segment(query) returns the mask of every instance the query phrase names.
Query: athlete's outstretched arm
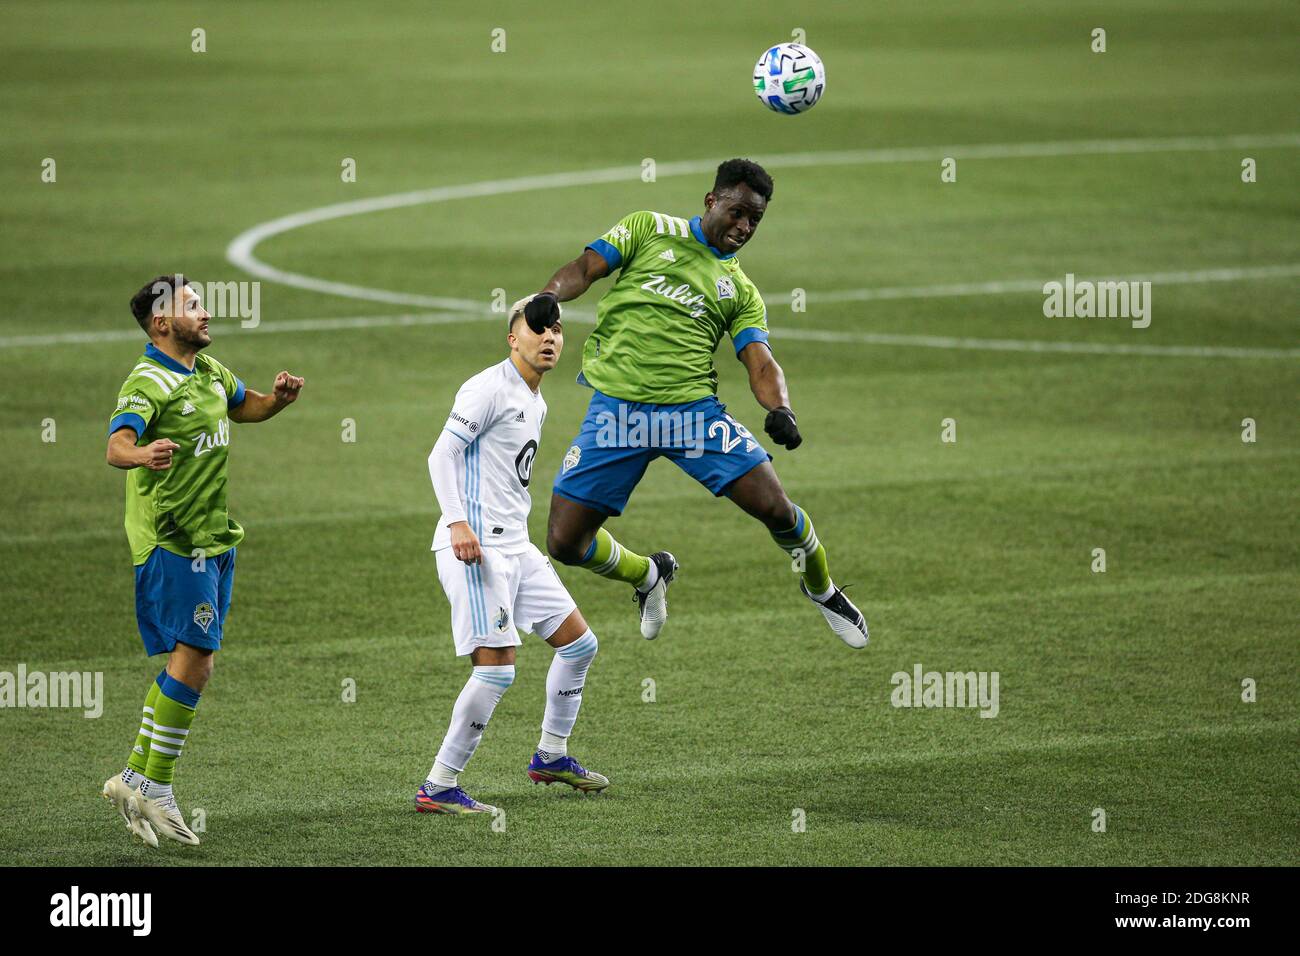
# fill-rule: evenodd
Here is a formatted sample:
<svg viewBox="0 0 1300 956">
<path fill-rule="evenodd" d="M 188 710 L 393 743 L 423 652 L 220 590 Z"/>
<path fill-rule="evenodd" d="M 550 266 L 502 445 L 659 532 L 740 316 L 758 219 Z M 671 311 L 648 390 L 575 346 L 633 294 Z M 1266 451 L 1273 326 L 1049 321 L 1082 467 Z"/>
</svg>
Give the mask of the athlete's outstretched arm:
<svg viewBox="0 0 1300 956">
<path fill-rule="evenodd" d="M 229 410 L 229 418 L 233 421 L 242 423 L 259 422 L 267 420 L 296 400 L 305 382 L 303 378 L 294 376 L 286 371 L 281 371 L 276 377 L 272 394 L 268 395 L 260 393 L 252 389 L 245 389 L 245 400 Z"/>
<path fill-rule="evenodd" d="M 585 249 L 582 255 L 560 268 L 540 292 L 553 294 L 560 302 L 573 300 L 585 293 L 594 282 L 608 275 L 610 270 L 607 262 L 600 254 L 591 249 Z"/>
<path fill-rule="evenodd" d="M 755 341 L 743 348 L 738 356 L 745 365 L 748 372 L 750 387 L 759 404 L 769 411 L 765 424 L 765 431 L 778 444 L 792 451 L 802 442 L 790 404 L 788 392 L 783 372 L 766 343 Z"/>
</svg>

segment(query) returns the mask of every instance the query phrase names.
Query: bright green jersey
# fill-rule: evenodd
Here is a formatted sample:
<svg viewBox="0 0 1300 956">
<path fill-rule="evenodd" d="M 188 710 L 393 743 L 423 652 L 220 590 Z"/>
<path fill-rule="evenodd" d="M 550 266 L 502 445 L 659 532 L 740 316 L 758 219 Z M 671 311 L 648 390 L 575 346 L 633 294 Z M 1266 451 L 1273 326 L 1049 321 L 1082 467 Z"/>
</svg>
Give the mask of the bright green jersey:
<svg viewBox="0 0 1300 956">
<path fill-rule="evenodd" d="M 605 235 L 587 246 L 604 257 L 612 271 L 621 268 L 618 278 L 597 304 L 597 326 L 585 342 L 581 380 L 610 396 L 630 401 L 669 404 L 689 402 L 717 394 L 717 375 L 712 356 L 723 334 L 729 334 L 737 353 L 754 341 L 767 342 L 766 308 L 760 295 L 733 255 L 723 255 L 706 241 L 698 216 L 690 220 L 642 210 L 626 216 Z"/>
<path fill-rule="evenodd" d="M 150 343 L 123 385 L 109 427 L 109 435 L 124 427 L 134 430 L 138 446 L 166 437 L 181 447 L 174 450 L 170 468 L 159 472 L 138 466 L 127 473 L 125 526 L 135 565 L 143 564 L 156 546 L 189 557 L 200 549 L 210 558 L 236 547 L 244 537 L 243 529 L 229 517 L 227 509 L 227 463 L 230 432 L 228 409 L 243 402 L 245 391 L 243 383 L 215 359 L 199 353 L 192 372 Z"/>
</svg>

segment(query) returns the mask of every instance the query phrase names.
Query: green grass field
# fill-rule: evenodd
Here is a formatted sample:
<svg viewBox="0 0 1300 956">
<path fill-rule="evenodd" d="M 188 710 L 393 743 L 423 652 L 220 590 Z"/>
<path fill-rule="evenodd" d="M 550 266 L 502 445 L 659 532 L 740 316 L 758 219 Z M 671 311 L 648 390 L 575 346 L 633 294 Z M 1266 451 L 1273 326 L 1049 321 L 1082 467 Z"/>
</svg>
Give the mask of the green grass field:
<svg viewBox="0 0 1300 956">
<path fill-rule="evenodd" d="M 103 671 L 104 716 L 92 721 L 69 709 L 0 710 L 5 772 L 0 861 L 12 864 L 728 864 L 1293 864 L 1297 861 L 1298 588 L 1300 181 L 1295 5 L 1267 2 L 1032 3 L 747 4 L 724 11 L 678 1 L 598 11 L 585 6 L 289 3 L 8 2 L 0 13 L 1 260 L 0 671 Z M 806 443 L 774 463 L 871 622 L 872 646 L 854 653 L 832 637 L 763 529 L 660 461 L 610 530 L 636 551 L 672 548 L 684 565 L 663 638 L 641 641 L 629 591 L 576 569 L 561 574 L 601 640 L 572 750 L 615 782 L 599 800 L 532 786 L 523 771 L 535 742 L 550 651 L 526 637 L 515 680 L 462 781 L 476 797 L 505 808 L 507 825 L 416 815 L 409 802 L 434 756 L 468 665 L 453 656 L 447 608 L 427 546 L 437 513 L 424 462 L 459 383 L 505 354 L 500 317 L 421 306 L 421 296 L 490 302 L 496 288 L 522 296 L 625 213 L 642 207 L 693 216 L 712 177 L 671 168 L 739 155 L 770 161 L 776 196 L 742 262 L 763 293 Z M 97 788 L 124 763 L 155 662 L 141 654 L 122 516 L 123 474 L 104 465 L 105 423 L 143 342 L 125 303 L 150 275 L 178 269 L 205 281 L 257 279 L 225 259 L 229 242 L 260 222 L 328 205 L 413 190 L 617 167 L 627 175 L 597 184 L 522 188 L 323 221 L 266 238 L 254 254 L 278 270 L 401 295 L 382 302 L 264 280 L 258 329 L 215 322 L 213 354 L 261 391 L 283 367 L 308 378 L 301 402 L 271 423 L 233 428 L 231 510 L 247 529 L 227 637 L 176 778 L 181 806 L 207 813 L 203 846 L 132 847 Z M 567 352 L 544 388 L 550 411 L 534 483 L 533 538 L 543 536 L 551 482 L 590 394 L 573 383 L 597 294 L 574 303 Z M 812 113 L 789 119 L 763 110 L 749 87 L 753 60 L 798 27 L 828 66 L 828 94 Z M 1044 318 L 1039 283 L 1067 275 L 1154 277 L 1151 322 Z M 925 670 L 999 672 L 1000 713 L 891 707 L 891 674 Z M 728 410 L 757 431 L 763 418 L 725 341 L 716 357 Z M 1020 281 L 1008 292 L 942 286 Z M 1092 28 L 1107 29 L 1107 53 L 1090 51 Z M 940 182 L 940 159 L 951 155 L 958 181 Z M 957 421 L 957 443 L 939 441 L 944 418 Z M 806 312 L 787 306 L 792 289 L 807 290 Z M 206 29 L 206 53 L 190 52 L 193 29 Z M 644 158 L 659 164 L 657 182 L 640 181 Z M 1106 549 L 1106 573 L 1091 572 L 1093 548 Z M 495 27 L 507 30 L 506 52 L 490 52 Z M 343 159 L 356 160 L 357 182 L 341 182 Z"/>
</svg>

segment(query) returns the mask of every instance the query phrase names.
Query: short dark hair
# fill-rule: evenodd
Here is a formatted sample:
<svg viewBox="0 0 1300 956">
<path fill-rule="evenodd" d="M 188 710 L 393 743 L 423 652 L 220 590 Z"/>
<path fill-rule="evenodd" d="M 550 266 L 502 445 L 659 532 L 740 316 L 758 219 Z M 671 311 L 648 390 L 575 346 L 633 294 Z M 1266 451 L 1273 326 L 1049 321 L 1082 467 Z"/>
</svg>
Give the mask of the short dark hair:
<svg viewBox="0 0 1300 956">
<path fill-rule="evenodd" d="M 170 287 L 174 296 L 185 286 L 190 284 L 190 280 L 180 273 L 159 275 L 144 285 L 131 299 L 130 306 L 132 314 L 143 329 L 148 334 L 155 304 L 160 295 L 159 285 Z"/>
<path fill-rule="evenodd" d="M 748 186 L 763 197 L 766 201 L 770 201 L 773 191 L 773 182 L 769 174 L 758 164 L 747 159 L 735 158 L 721 163 L 718 168 L 713 188 L 714 193 L 719 191 L 743 184 Z"/>
</svg>

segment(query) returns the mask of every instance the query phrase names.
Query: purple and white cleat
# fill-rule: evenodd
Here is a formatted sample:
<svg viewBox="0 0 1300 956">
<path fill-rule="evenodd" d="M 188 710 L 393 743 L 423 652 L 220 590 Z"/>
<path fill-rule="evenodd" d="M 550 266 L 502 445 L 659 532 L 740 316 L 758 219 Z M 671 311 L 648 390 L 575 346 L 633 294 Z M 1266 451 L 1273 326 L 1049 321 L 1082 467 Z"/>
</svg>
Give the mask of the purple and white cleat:
<svg viewBox="0 0 1300 956">
<path fill-rule="evenodd" d="M 427 780 L 418 790 L 414 801 L 417 811 L 424 813 L 454 814 L 497 813 L 497 808 L 474 800 L 460 787 L 439 789 Z"/>
<path fill-rule="evenodd" d="M 560 782 L 584 793 L 599 793 L 609 786 L 610 781 L 601 774 L 585 769 L 576 759 L 567 755 L 549 763 L 544 763 L 539 753 L 534 753 L 528 769 L 528 776 L 536 783 L 544 783 L 549 786 L 552 782 Z"/>
</svg>

